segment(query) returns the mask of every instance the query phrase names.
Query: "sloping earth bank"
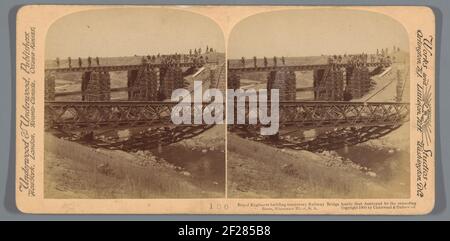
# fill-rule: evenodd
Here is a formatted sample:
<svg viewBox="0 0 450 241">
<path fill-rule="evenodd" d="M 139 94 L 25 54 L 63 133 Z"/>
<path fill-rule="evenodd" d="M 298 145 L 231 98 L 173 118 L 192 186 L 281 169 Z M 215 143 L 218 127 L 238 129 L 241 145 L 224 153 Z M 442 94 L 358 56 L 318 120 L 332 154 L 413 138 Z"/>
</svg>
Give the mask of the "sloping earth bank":
<svg viewBox="0 0 450 241">
<path fill-rule="evenodd" d="M 244 139 L 230 133 L 228 137 L 227 167 L 228 171 L 228 196 L 234 198 L 395 198 L 405 198 L 409 196 L 409 151 L 403 143 L 401 147 L 393 148 L 392 137 L 385 137 L 351 147 L 346 156 L 341 151 L 329 151 L 321 153 L 316 153 L 286 149 L 278 149 L 268 145 Z M 410 125 L 406 125 L 396 132 L 403 132 L 408 129 Z"/>
<path fill-rule="evenodd" d="M 129 153 L 118 150 L 95 149 L 90 147 L 58 138 L 46 132 L 45 141 L 44 194 L 46 198 L 208 198 L 224 196 L 224 157 L 223 144 L 213 144 L 218 142 L 211 142 L 209 147 L 203 147 L 198 154 L 202 155 L 201 161 L 196 164 L 200 166 L 211 161 L 211 157 L 216 162 L 222 161 L 222 179 L 214 175 L 209 179 L 205 179 L 201 171 L 208 173 L 209 169 L 196 168 L 196 165 L 185 167 L 176 163 L 171 159 L 172 163 L 163 158 L 164 151 L 177 153 L 179 148 L 184 148 L 185 142 L 169 147 L 164 147 L 162 153 L 147 151 L 138 151 L 134 153 Z M 187 156 L 183 156 L 184 163 L 190 163 Z M 210 154 L 214 147 L 214 155 Z M 221 170 L 215 170 L 219 175 Z M 190 157 L 197 158 L 197 154 Z"/>
</svg>

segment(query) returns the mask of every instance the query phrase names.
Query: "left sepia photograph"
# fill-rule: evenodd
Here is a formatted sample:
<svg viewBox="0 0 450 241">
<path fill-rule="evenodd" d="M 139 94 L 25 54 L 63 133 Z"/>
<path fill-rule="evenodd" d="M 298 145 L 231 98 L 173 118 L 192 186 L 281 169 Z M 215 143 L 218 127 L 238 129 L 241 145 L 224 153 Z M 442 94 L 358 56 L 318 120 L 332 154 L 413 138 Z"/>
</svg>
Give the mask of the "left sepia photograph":
<svg viewBox="0 0 450 241">
<path fill-rule="evenodd" d="M 83 11 L 64 16 L 53 23 L 47 33 L 45 45 L 45 105 L 44 198 L 55 199 L 116 199 L 183 198 L 225 198 L 225 125 L 201 119 L 197 122 L 195 113 L 203 113 L 211 102 L 211 98 L 203 98 L 195 103 L 195 96 L 205 97 L 205 90 L 215 89 L 225 93 L 225 46 L 222 30 L 215 22 L 207 17 L 187 11 L 164 8 L 109 8 Z M 173 119 L 178 113 L 189 114 L 190 120 L 175 124 Z"/>
</svg>

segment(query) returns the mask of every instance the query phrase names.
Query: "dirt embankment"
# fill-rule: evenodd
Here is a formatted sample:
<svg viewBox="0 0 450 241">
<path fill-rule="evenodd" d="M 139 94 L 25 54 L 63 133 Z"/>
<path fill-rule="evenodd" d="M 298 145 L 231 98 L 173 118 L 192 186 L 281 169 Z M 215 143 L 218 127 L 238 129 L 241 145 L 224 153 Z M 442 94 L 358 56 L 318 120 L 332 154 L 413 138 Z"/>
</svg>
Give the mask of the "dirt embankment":
<svg viewBox="0 0 450 241">
<path fill-rule="evenodd" d="M 228 164 L 228 196 L 234 198 L 383 198 L 398 197 L 402 194 L 392 190 L 386 181 L 382 179 L 374 172 L 347 159 L 343 159 L 338 155 L 327 153 L 313 153 L 306 151 L 297 151 L 286 149 L 278 149 L 264 144 L 251 141 L 238 137 L 233 134 L 228 134 L 227 154 Z"/>
<path fill-rule="evenodd" d="M 45 134 L 45 161 L 44 194 L 46 198 L 201 198 L 224 197 L 223 193 L 205 189 L 197 185 L 192 175 L 188 175 L 180 168 L 148 152 L 143 155 L 139 153 L 128 153 L 117 150 L 111 150 L 95 149 Z"/>
</svg>

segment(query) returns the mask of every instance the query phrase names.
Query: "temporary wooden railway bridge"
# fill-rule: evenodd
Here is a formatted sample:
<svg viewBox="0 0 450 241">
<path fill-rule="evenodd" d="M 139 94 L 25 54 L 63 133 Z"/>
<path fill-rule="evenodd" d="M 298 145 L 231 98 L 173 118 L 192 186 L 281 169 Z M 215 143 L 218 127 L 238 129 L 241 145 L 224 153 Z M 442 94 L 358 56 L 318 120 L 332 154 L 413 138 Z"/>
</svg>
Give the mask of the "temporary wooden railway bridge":
<svg viewBox="0 0 450 241">
<path fill-rule="evenodd" d="M 56 101 L 51 98 L 47 98 L 45 104 L 45 123 L 47 130 L 56 131 L 75 140 L 85 142 L 90 145 L 107 148 L 116 148 L 128 150 L 143 148 L 153 148 L 159 145 L 165 145 L 198 135 L 202 133 L 213 126 L 208 124 L 174 125 L 171 120 L 170 116 L 177 103 L 168 101 L 142 100 L 130 98 L 122 101 L 102 100 L 98 101 Z M 268 143 L 280 147 L 287 147 L 295 149 L 304 149 L 314 151 L 339 148 L 345 145 L 352 145 L 385 135 L 394 130 L 409 120 L 409 103 L 393 102 L 379 102 L 317 101 L 301 101 L 281 99 L 279 103 L 280 115 L 280 134 L 275 136 L 267 137 L 258 136 L 260 125 L 233 125 L 229 129 L 243 136 Z M 282 66 L 243 68 L 228 68 L 229 79 L 239 73 L 257 71 L 272 71 L 272 81 L 283 80 L 288 75 L 276 75 L 280 72 L 302 70 L 324 71 L 321 75 L 322 80 L 330 81 L 329 69 L 348 68 L 354 68 L 348 65 L 305 65 L 300 66 Z M 122 66 L 104 66 L 69 68 L 50 68 L 45 71 L 49 73 L 128 71 L 141 71 L 156 68 L 168 68 L 158 64 L 149 69 L 149 65 L 124 65 Z M 108 140 L 96 138 L 97 134 L 112 130 L 127 129 L 138 128 L 144 130 L 124 140 Z M 297 131 L 323 128 L 327 130 L 312 140 L 307 140 L 300 138 L 293 139 L 285 138 L 286 134 Z M 225 78 L 224 67 L 216 75 L 216 85 Z M 370 63 L 372 67 L 386 67 L 386 63 Z M 183 67 L 202 67 L 198 64 L 183 63 Z M 141 81 L 139 76 L 133 76 L 135 82 Z M 148 78 L 144 81 L 155 81 L 155 78 Z M 201 108 L 205 108 L 208 103 L 202 103 Z M 160 76 L 160 81 L 168 80 Z"/>
</svg>

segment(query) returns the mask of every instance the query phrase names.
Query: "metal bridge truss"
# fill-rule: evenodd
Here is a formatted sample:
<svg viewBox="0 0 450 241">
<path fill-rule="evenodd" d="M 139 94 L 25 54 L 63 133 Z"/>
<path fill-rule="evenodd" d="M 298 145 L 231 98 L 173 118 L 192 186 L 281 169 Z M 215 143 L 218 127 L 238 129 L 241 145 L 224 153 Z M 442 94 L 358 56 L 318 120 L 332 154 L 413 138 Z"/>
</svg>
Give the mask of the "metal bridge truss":
<svg viewBox="0 0 450 241">
<path fill-rule="evenodd" d="M 123 140 L 111 139 L 113 140 L 86 140 L 88 141 L 81 140 L 81 142 L 85 142 L 85 144 L 90 145 L 97 148 L 118 149 L 128 151 L 147 150 L 170 144 L 175 143 L 182 140 L 191 138 L 201 134 L 209 129 L 215 125 L 197 125 L 195 126 L 175 126 L 169 127 L 151 128 L 140 133 L 132 136 L 130 138 Z"/>
<path fill-rule="evenodd" d="M 409 103 L 389 102 L 373 102 L 369 103 L 361 102 L 328 102 L 322 101 L 292 101 L 290 102 L 279 102 L 280 127 L 289 127 L 294 126 L 303 129 L 310 129 L 326 127 L 345 127 L 368 126 L 395 125 L 409 120 Z M 245 105 L 246 123 L 249 123 L 249 113 L 248 109 L 249 103 Z M 235 117 L 237 112 L 237 107 L 235 104 Z M 253 126 L 259 128 L 261 124 L 257 124 Z"/>
<path fill-rule="evenodd" d="M 348 145 L 353 145 L 388 134 L 409 120 L 409 103 L 403 103 L 375 102 L 371 103 L 357 102 L 324 102 L 295 101 L 293 102 L 279 102 L 280 118 L 280 135 L 268 137 L 259 136 L 261 125 L 233 125 L 229 130 L 237 131 L 239 135 L 267 143 L 278 147 L 316 151 L 328 149 L 335 149 Z M 134 149 L 145 147 L 151 148 L 176 142 L 200 134 L 213 126 L 205 124 L 188 124 L 176 125 L 172 123 L 171 116 L 172 109 L 183 106 L 175 102 L 125 101 L 81 102 L 45 102 L 45 122 L 46 128 L 70 134 L 77 133 L 79 140 L 83 141 L 81 137 L 86 133 L 112 130 L 127 129 L 138 127 L 147 128 L 125 140 L 118 140 L 107 141 L 90 139 L 85 141 L 93 145 L 107 148 Z M 290 138 L 289 133 L 312 129 L 322 129 L 328 130 L 312 140 L 301 138 Z M 201 113 L 209 103 L 198 105 L 187 103 L 192 107 L 192 113 Z M 247 109 L 246 114 L 247 121 L 249 112 Z"/>
<path fill-rule="evenodd" d="M 247 138 L 281 148 L 288 148 L 299 150 L 320 151 L 338 149 L 348 145 L 354 145 L 360 143 L 386 135 L 396 129 L 409 120 L 409 103 L 401 103 L 379 102 L 368 103 L 360 102 L 279 102 L 280 116 L 280 130 L 278 134 L 273 136 L 260 136 L 260 131 L 261 125 L 235 125 L 229 128 L 229 130 L 235 132 L 242 137 Z M 295 136 L 300 132 L 304 131 L 310 129 L 326 130 L 311 140 L 300 136 Z"/>
<path fill-rule="evenodd" d="M 192 103 L 162 102 L 148 101 L 94 101 L 90 102 L 68 101 L 64 102 L 59 101 L 55 102 L 45 102 L 45 127 L 60 130 L 64 132 L 86 132 L 98 130 L 117 129 L 139 127 L 143 126 L 145 127 L 174 126 L 171 118 L 171 114 L 174 108 L 180 108 L 173 111 L 179 111 L 186 105 L 190 105 L 192 115 L 202 113 L 209 104 L 207 103 L 200 103 L 196 104 Z M 185 126 L 190 124 L 180 124 Z"/>
<path fill-rule="evenodd" d="M 237 132 L 239 136 L 280 148 L 287 148 L 297 150 L 306 150 L 314 152 L 320 152 L 326 150 L 334 150 L 353 145 L 365 142 L 369 140 L 378 138 L 388 134 L 401 126 L 401 124 L 396 125 L 351 127 L 335 128 L 318 135 L 314 139 L 310 140 L 305 138 L 292 138 L 288 135 L 281 135 L 265 137 L 259 135 L 254 129 L 244 128 L 241 127 L 231 130 Z"/>
</svg>

